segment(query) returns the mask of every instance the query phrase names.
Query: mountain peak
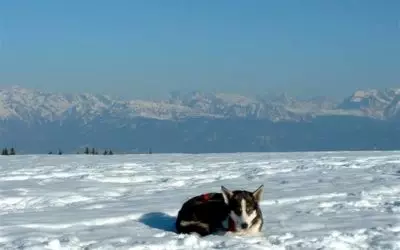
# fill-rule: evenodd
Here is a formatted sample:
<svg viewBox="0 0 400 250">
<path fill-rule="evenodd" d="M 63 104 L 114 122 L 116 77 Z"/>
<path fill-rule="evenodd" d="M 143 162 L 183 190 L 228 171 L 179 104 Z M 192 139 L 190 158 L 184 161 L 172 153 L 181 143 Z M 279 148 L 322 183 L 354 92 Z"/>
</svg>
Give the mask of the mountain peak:
<svg viewBox="0 0 400 250">
<path fill-rule="evenodd" d="M 128 101 L 116 99 L 106 95 L 84 93 L 80 94 L 69 94 L 47 93 L 21 87 L 17 85 L 0 89 L 0 119 L 16 119 L 28 122 L 37 121 L 61 121 L 72 118 L 86 121 L 102 117 L 125 118 L 143 117 L 155 119 L 169 119 L 173 120 L 194 117 L 237 118 L 265 119 L 274 121 L 285 120 L 296 121 L 305 117 L 332 114 L 344 113 L 362 115 L 382 119 L 386 117 L 394 117 L 398 112 L 396 98 L 400 93 L 400 89 L 393 89 L 379 90 L 373 89 L 356 91 L 338 105 L 327 98 L 314 98 L 307 100 L 302 100 L 292 97 L 285 93 L 272 96 L 259 96 L 255 98 L 233 93 L 211 93 L 195 91 L 185 93 L 181 92 L 172 92 L 169 99 L 164 101 L 128 100 Z"/>
</svg>

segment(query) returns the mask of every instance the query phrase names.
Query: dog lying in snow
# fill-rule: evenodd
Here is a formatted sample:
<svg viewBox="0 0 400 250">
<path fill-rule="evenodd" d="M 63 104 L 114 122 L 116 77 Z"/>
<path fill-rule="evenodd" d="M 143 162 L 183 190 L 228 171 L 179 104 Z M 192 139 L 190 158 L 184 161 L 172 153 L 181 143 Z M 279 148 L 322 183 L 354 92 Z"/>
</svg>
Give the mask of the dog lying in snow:
<svg viewBox="0 0 400 250">
<path fill-rule="evenodd" d="M 203 236 L 216 233 L 225 232 L 242 235 L 252 235 L 257 234 L 261 231 L 263 224 L 263 218 L 262 213 L 259 207 L 263 192 L 263 184 L 258 189 L 253 192 L 242 190 L 232 191 L 221 185 L 221 193 L 209 193 L 196 196 L 186 201 L 178 213 L 176 221 L 176 228 L 178 233 L 189 234 L 196 233 Z"/>
</svg>

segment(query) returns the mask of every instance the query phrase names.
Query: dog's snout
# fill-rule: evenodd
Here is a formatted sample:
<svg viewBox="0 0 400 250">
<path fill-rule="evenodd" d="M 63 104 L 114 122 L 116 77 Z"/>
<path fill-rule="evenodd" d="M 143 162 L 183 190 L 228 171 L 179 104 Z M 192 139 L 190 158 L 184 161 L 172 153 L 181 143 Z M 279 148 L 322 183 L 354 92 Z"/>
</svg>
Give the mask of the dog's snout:
<svg viewBox="0 0 400 250">
<path fill-rule="evenodd" d="M 248 224 L 246 223 L 242 223 L 241 225 L 242 229 L 247 229 L 248 228 Z"/>
</svg>

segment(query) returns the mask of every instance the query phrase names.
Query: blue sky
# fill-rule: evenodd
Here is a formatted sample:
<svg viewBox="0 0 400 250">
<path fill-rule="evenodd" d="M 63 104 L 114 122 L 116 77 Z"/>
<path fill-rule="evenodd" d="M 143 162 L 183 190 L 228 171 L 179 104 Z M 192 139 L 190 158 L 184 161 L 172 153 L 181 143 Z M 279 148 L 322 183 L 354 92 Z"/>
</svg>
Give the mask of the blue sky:
<svg viewBox="0 0 400 250">
<path fill-rule="evenodd" d="M 359 88 L 400 87 L 400 0 L 373 1 L 337 0 L 333 1 L 265 0 L 240 1 L 236 0 L 203 0 L 199 1 L 177 0 L 107 1 L 95 0 L 52 1 L 48 0 L 28 1 L 0 1 L 0 85 L 17 85 L 51 91 L 104 93 L 131 98 L 147 98 L 158 97 L 175 90 L 196 90 L 255 94 L 270 91 L 284 91 L 297 95 L 324 95 L 343 96 Z"/>
</svg>

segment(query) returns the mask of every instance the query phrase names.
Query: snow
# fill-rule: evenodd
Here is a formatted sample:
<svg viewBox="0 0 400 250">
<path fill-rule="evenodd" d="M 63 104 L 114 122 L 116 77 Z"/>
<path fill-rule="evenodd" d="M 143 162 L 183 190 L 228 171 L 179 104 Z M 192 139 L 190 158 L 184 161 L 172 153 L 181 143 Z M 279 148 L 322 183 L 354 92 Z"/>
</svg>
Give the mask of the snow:
<svg viewBox="0 0 400 250">
<path fill-rule="evenodd" d="M 0 157 L 0 249 L 201 249 L 400 249 L 400 152 L 337 152 L 333 153 L 253 153 L 188 155 L 170 154 L 97 156 L 87 155 L 44 155 L 6 156 Z M 221 184 L 233 189 L 255 190 L 262 183 L 265 187 L 261 208 L 264 216 L 264 226 L 261 236 L 250 236 L 213 235 L 202 238 L 191 235 L 179 235 L 174 232 L 175 217 L 182 203 L 188 198 L 205 192 L 220 191 Z"/>
</svg>

